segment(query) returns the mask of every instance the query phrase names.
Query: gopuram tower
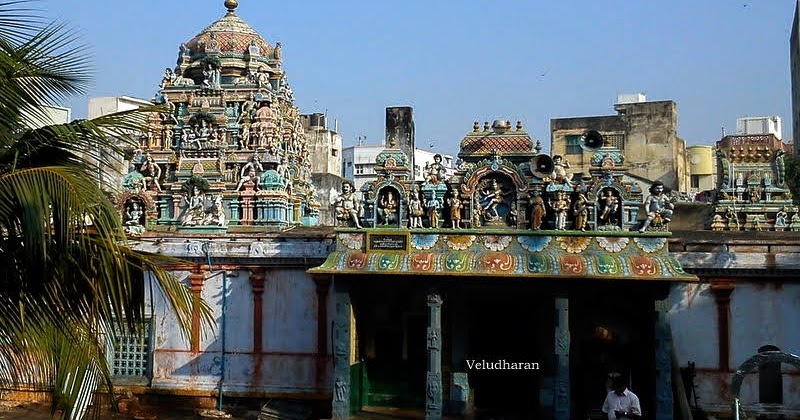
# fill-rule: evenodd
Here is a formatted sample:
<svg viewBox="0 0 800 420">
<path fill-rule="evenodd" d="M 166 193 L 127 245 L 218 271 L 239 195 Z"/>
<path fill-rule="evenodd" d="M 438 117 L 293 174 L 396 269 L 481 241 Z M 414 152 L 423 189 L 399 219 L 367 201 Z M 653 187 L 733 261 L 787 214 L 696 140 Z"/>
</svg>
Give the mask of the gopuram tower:
<svg viewBox="0 0 800 420">
<path fill-rule="evenodd" d="M 124 179 L 125 192 L 118 202 L 130 234 L 140 233 L 155 225 L 173 225 L 186 230 L 223 230 L 229 225 L 259 225 L 264 226 L 315 225 L 319 209 L 311 179 L 310 154 L 293 96 L 282 67 L 281 43 L 272 45 L 235 14 L 237 0 L 225 0 L 227 13 L 179 47 L 177 66 L 166 68 L 154 102 L 165 107 L 165 113 L 150 115 L 147 129 L 132 159 L 133 169 Z"/>
</svg>

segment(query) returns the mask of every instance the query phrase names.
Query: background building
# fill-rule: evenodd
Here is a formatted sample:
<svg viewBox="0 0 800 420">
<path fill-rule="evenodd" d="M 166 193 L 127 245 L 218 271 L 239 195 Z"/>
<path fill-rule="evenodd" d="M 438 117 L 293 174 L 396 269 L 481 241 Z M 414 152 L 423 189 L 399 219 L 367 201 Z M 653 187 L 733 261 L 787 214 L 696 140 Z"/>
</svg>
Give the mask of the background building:
<svg viewBox="0 0 800 420">
<path fill-rule="evenodd" d="M 327 123 L 327 116 L 321 113 L 315 113 L 300 115 L 300 121 L 302 123 L 311 156 L 312 173 L 324 173 L 340 176 L 342 172 L 342 138 L 338 132 L 338 122 L 333 130 L 329 130 Z"/>
<path fill-rule="evenodd" d="M 369 183 L 377 179 L 377 175 L 375 169 L 377 156 L 387 147 L 380 145 L 361 145 L 359 146 L 351 146 L 344 149 L 342 155 L 342 175 L 345 179 L 352 180 L 358 191 L 364 184 Z M 414 149 L 414 179 L 418 181 L 424 180 L 424 170 L 426 166 L 434 162 L 434 156 L 440 153 L 433 151 L 419 149 Z M 448 177 L 453 175 L 455 170 L 453 156 L 441 154 L 442 158 L 442 163 L 445 167 Z"/>
<path fill-rule="evenodd" d="M 89 99 L 87 117 L 90 119 L 118 112 L 128 111 L 152 105 L 152 103 L 148 100 L 127 96 L 113 96 L 111 97 L 98 97 Z"/>
<path fill-rule="evenodd" d="M 618 96 L 618 102 L 614 107 L 618 115 L 563 118 L 551 119 L 551 150 L 553 155 L 561 155 L 571 164 L 573 173 L 578 176 L 587 175 L 591 157 L 593 152 L 582 148 L 582 135 L 589 130 L 599 131 L 610 145 L 620 149 L 625 156 L 631 174 L 662 182 L 670 189 L 687 192 L 689 184 L 689 175 L 687 169 L 685 141 L 677 135 L 677 104 L 672 100 L 647 102 L 643 94 L 627 94 Z"/>
<path fill-rule="evenodd" d="M 743 117 L 737 119 L 737 124 L 736 135 L 749 135 L 753 134 L 757 135 L 762 134 L 772 134 L 780 140 L 782 140 L 782 119 L 778 116 L 766 116 L 762 117 Z"/>
<path fill-rule="evenodd" d="M 336 197 L 335 193 L 331 197 L 331 191 L 338 191 L 343 180 L 342 176 L 342 138 L 338 131 L 338 122 L 334 124 L 334 131 L 328 128 L 326 115 L 321 113 L 302 114 L 300 117 L 311 158 L 312 183 L 316 189 L 317 199 L 320 203 L 328 203 Z M 334 225 L 334 220 L 332 206 L 322 205 L 319 211 L 319 223 L 325 225 Z"/>
<path fill-rule="evenodd" d="M 793 23 L 790 38 L 790 65 L 791 85 L 792 107 L 792 120 L 793 128 L 792 137 L 795 138 L 800 134 L 800 1 L 798 1 L 795 11 Z"/>
<path fill-rule="evenodd" d="M 716 160 L 713 147 L 704 145 L 693 146 L 687 147 L 687 155 L 689 163 L 689 171 L 690 175 L 689 192 L 697 193 L 698 192 L 712 190 L 716 187 Z"/>
<path fill-rule="evenodd" d="M 69 122 L 71 119 L 71 109 L 66 107 L 47 105 L 43 105 L 41 108 L 45 113 L 38 115 L 27 114 L 23 116 L 27 126 L 32 129 L 40 128 L 48 125 L 63 124 Z"/>
</svg>

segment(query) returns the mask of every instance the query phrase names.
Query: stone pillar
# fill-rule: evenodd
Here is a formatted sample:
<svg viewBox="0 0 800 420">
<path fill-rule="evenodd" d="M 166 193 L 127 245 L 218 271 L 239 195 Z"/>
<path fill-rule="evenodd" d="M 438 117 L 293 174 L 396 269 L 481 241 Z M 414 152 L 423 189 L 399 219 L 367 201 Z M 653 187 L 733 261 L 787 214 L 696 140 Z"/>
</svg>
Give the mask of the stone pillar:
<svg viewBox="0 0 800 420">
<path fill-rule="evenodd" d="M 425 407 L 426 411 L 425 420 L 440 420 L 442 417 L 442 403 L 443 399 L 442 382 L 441 351 L 441 315 L 442 297 L 436 290 L 430 290 L 427 295 L 428 316 L 427 339 L 427 354 L 426 403 Z"/>
<path fill-rule="evenodd" d="M 200 308 L 193 304 L 192 309 L 190 347 L 190 351 L 195 354 L 199 353 L 200 349 L 201 333 Z M 205 278 L 205 272 L 198 267 L 189 274 L 188 278 L 190 282 L 190 291 L 193 296 L 195 302 L 201 302 L 201 294 Z"/>
<path fill-rule="evenodd" d="M 733 282 L 724 280 L 712 280 L 710 288 L 714 296 L 717 309 L 719 350 L 718 348 L 719 368 L 720 372 L 730 372 L 730 328 L 729 324 L 730 312 L 730 296 L 735 287 Z"/>
<path fill-rule="evenodd" d="M 263 297 L 265 278 L 266 280 L 265 271 L 263 268 L 251 269 L 250 279 L 253 296 L 253 352 L 257 354 L 261 353 L 263 349 Z"/>
<path fill-rule="evenodd" d="M 553 418 L 557 420 L 569 420 L 571 416 L 569 355 L 570 345 L 569 317 L 568 313 L 569 305 L 569 299 L 564 295 L 555 297 L 555 311 L 556 309 L 554 330 L 555 335 L 554 348 L 555 370 L 553 396 Z"/>
<path fill-rule="evenodd" d="M 669 420 L 673 419 L 672 365 L 671 354 L 672 343 L 671 332 L 667 316 L 667 299 L 655 300 L 655 358 L 656 378 L 655 391 L 656 395 L 655 420 Z"/>
<path fill-rule="evenodd" d="M 315 276 L 314 281 L 316 285 L 317 301 L 317 337 L 316 378 L 317 387 L 322 389 L 325 376 L 328 342 L 327 344 L 328 306 L 328 299 L 329 287 L 331 283 L 330 276 Z"/>
<path fill-rule="evenodd" d="M 349 287 L 339 281 L 334 280 L 334 291 L 335 311 L 333 323 L 334 359 L 334 387 L 332 403 L 332 420 L 350 419 L 350 391 L 351 387 L 350 376 L 350 320 L 351 304 Z"/>
</svg>

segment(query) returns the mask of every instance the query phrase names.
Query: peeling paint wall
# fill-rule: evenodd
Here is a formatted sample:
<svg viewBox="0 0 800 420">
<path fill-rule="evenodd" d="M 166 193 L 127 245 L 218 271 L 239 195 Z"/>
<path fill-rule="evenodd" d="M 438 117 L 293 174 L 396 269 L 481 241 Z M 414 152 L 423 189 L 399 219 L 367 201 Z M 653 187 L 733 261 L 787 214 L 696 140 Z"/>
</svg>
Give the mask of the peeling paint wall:
<svg viewBox="0 0 800 420">
<path fill-rule="evenodd" d="M 201 295 L 212 309 L 213 329 L 204 328 L 199 354 L 192 354 L 189 340 L 181 335 L 175 317 L 158 294 L 155 300 L 153 369 L 152 388 L 169 389 L 187 392 L 216 390 L 220 379 L 222 340 L 222 300 L 223 280 L 226 284 L 225 372 L 224 390 L 229 393 L 239 393 L 247 395 L 261 395 L 273 393 L 316 393 L 330 391 L 329 356 L 317 354 L 317 294 L 315 282 L 302 268 L 267 268 L 263 294 L 262 351 L 254 354 L 254 298 L 248 270 L 229 271 L 223 276 L 221 272 L 207 272 Z M 318 360 L 323 362 L 322 378 L 317 378 Z M 181 278 L 186 278 L 189 272 L 175 272 Z"/>
<path fill-rule="evenodd" d="M 730 387 L 733 375 L 738 367 L 765 345 L 774 345 L 787 353 L 800 354 L 800 329 L 796 328 L 800 316 L 800 284 L 788 283 L 783 281 L 765 282 L 761 283 L 737 282 L 730 298 L 730 372 L 719 372 L 718 350 L 719 346 L 716 304 L 708 284 L 684 284 L 674 286 L 671 291 L 669 317 L 680 367 L 686 367 L 690 361 L 696 363 L 695 383 L 700 407 L 709 412 L 730 412 Z M 800 416 L 800 370 L 788 364 L 782 364 L 783 406 L 778 411 L 790 416 Z M 758 370 L 745 377 L 740 394 L 744 409 L 750 413 L 765 412 L 766 408 L 758 404 L 759 398 Z"/>
</svg>

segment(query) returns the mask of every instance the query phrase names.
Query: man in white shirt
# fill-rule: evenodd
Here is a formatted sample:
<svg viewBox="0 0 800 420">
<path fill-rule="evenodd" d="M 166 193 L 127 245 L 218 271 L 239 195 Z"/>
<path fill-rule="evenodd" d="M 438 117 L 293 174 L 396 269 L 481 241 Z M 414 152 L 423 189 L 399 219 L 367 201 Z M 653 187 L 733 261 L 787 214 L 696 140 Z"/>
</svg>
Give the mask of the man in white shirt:
<svg viewBox="0 0 800 420">
<path fill-rule="evenodd" d="M 631 391 L 627 389 L 625 382 L 622 376 L 618 374 L 612 377 L 612 391 L 608 393 L 602 408 L 602 411 L 608 415 L 608 419 L 612 420 L 619 419 L 640 419 L 642 414 L 638 397 Z"/>
</svg>

